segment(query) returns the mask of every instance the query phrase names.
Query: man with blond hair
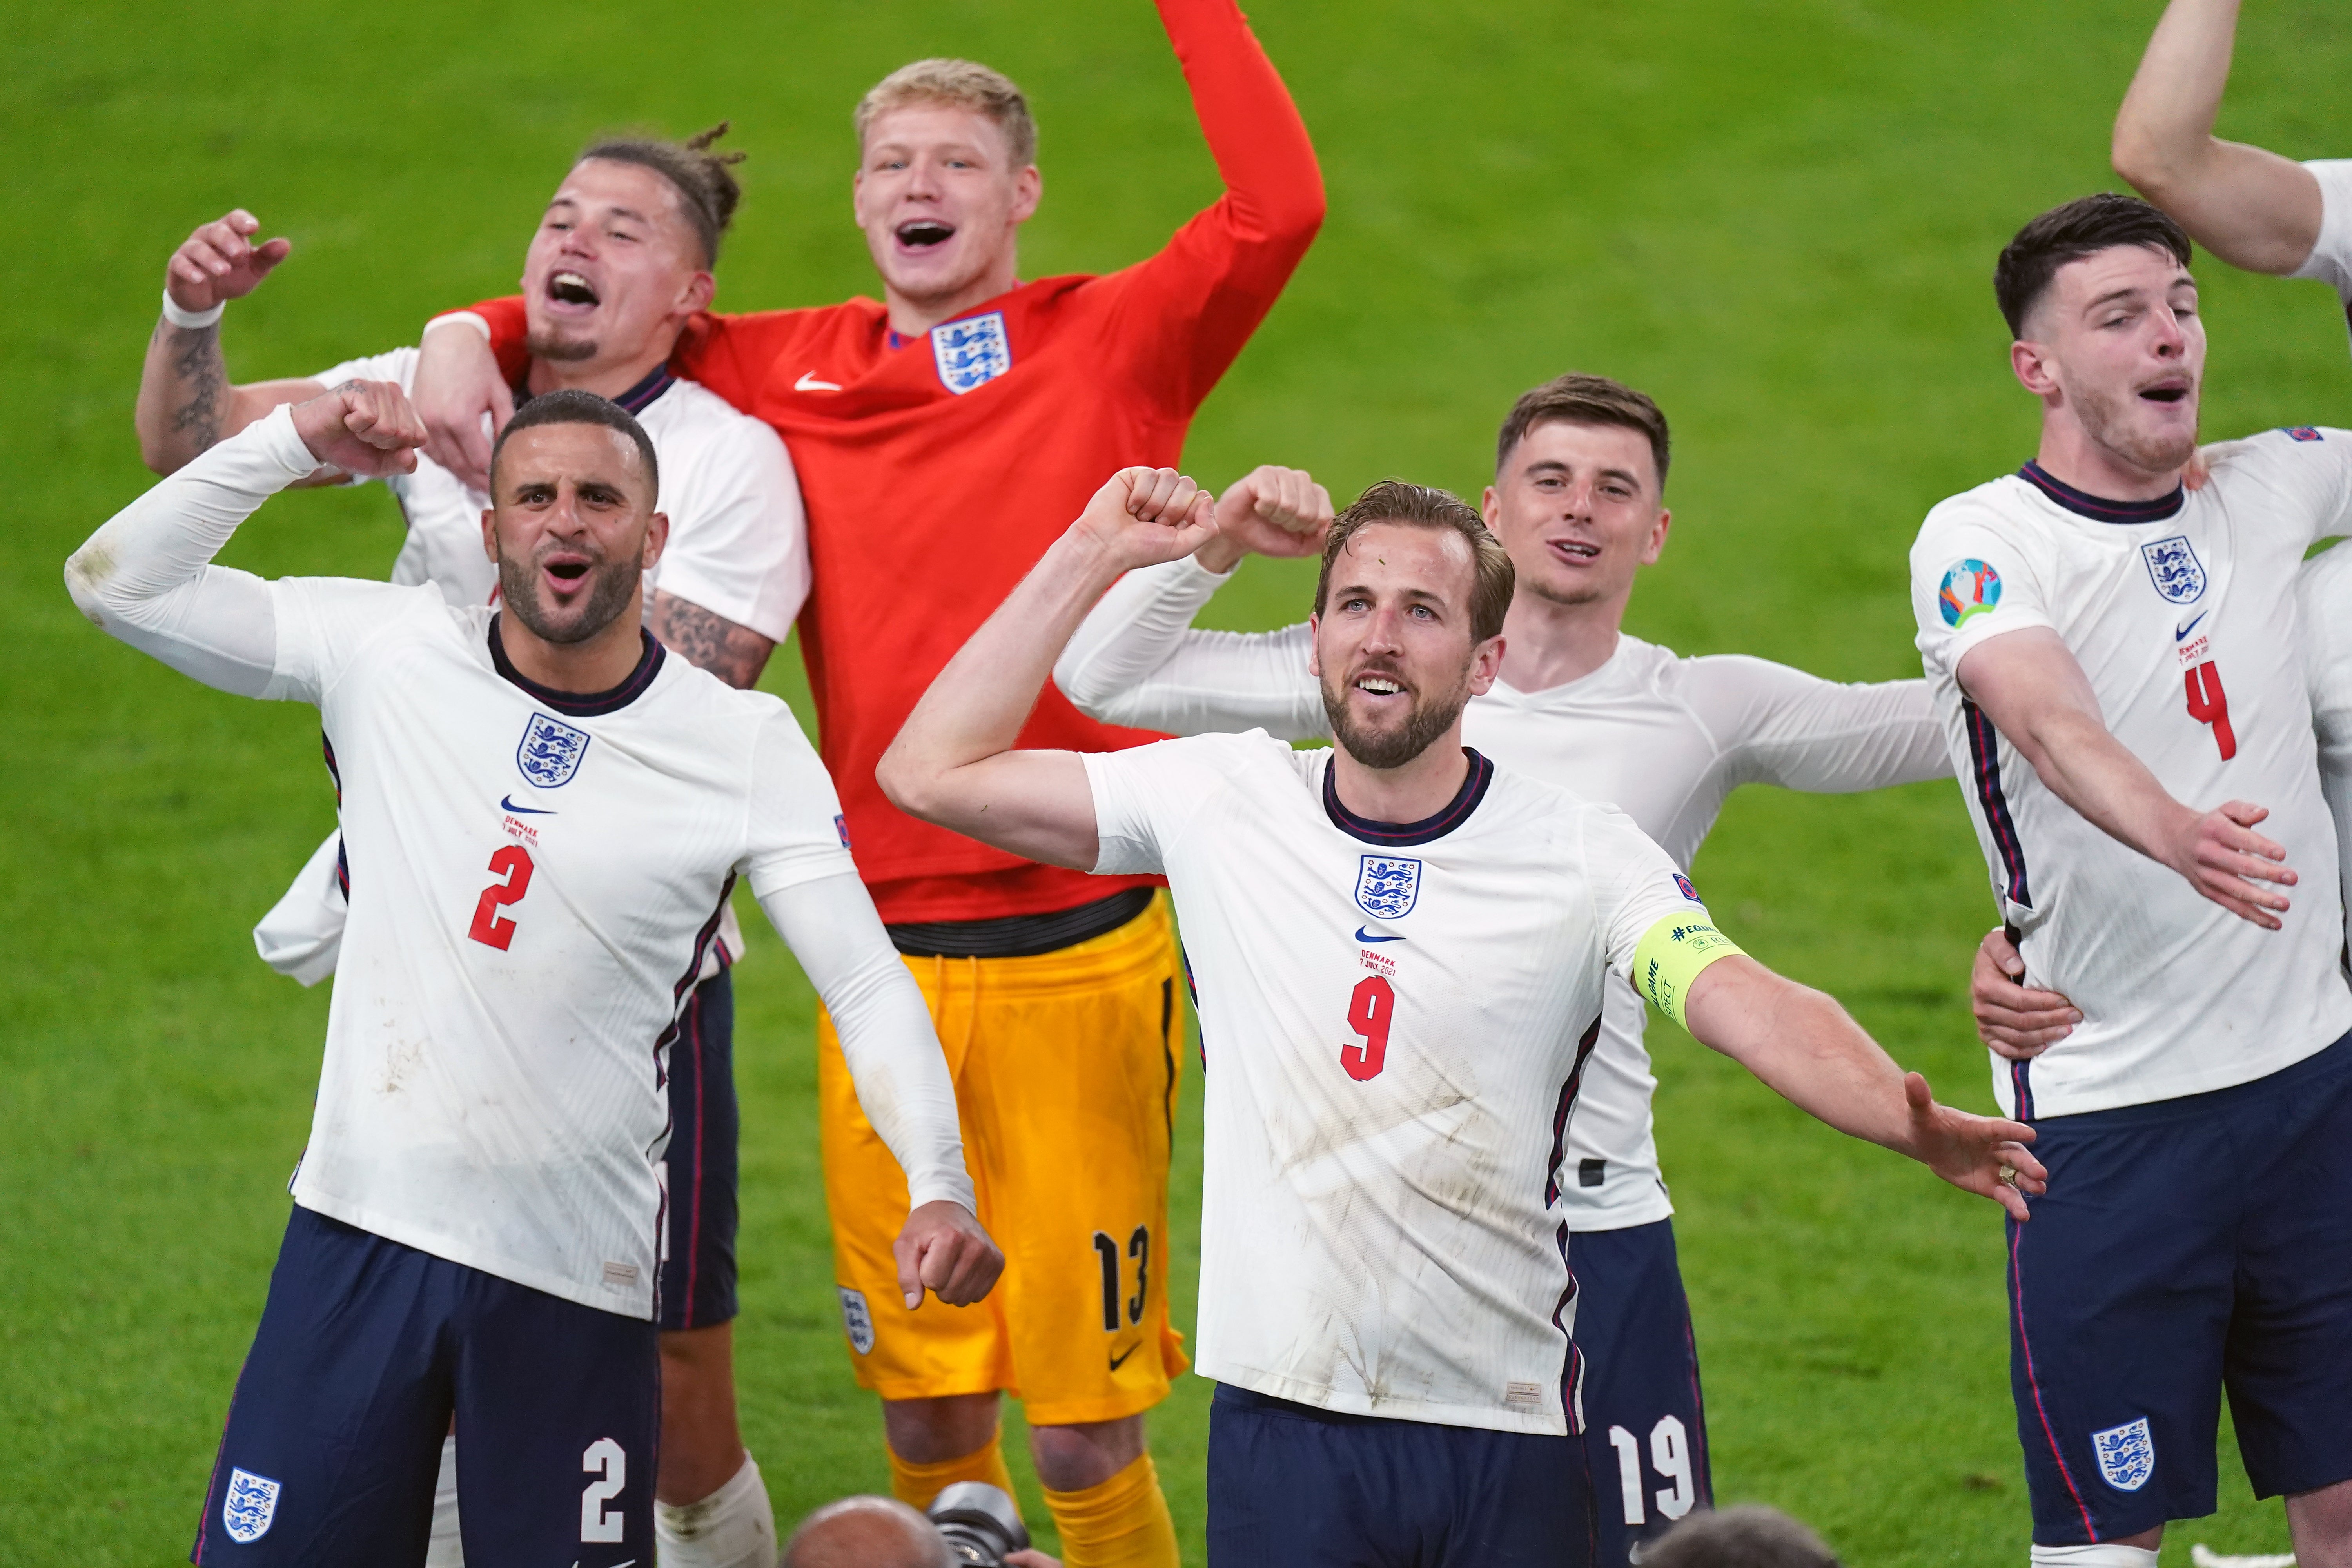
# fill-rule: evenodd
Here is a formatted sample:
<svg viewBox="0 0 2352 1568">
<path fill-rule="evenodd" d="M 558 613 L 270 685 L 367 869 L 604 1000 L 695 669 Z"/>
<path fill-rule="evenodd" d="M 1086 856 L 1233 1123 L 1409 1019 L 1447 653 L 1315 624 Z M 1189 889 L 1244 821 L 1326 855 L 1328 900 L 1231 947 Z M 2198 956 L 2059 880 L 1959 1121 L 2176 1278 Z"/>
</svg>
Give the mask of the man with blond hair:
<svg viewBox="0 0 2352 1568">
<path fill-rule="evenodd" d="M 1024 1398 L 1038 1471 L 1072 1568 L 1173 1568 L 1175 1536 L 1145 1446 L 1143 1418 L 1186 1362 L 1166 1316 L 1166 1184 L 1182 1043 L 1181 962 L 1155 875 L 1096 881 L 914 819 L 886 801 L 874 781 L 878 757 L 932 679 L 1085 504 L 1105 471 L 1177 459 L 1192 416 L 1264 317 L 1320 226 L 1324 193 L 1303 122 L 1233 0 L 1158 0 L 1227 191 L 1150 258 L 1108 276 L 1019 279 L 1017 235 L 1041 199 L 1034 121 L 1015 84 L 971 62 L 925 59 L 892 74 L 859 104 L 854 208 L 883 282 L 883 300 L 696 320 L 672 363 L 784 437 L 802 479 L 814 582 L 800 626 L 825 761 L 843 792 L 846 837 L 893 938 L 925 990 L 950 1052 L 984 1213 L 1010 1259 L 1003 1288 L 980 1310 L 900 1310 L 885 1225 L 900 1180 L 851 1094 L 829 1022 L 819 1017 L 824 1156 L 844 1322 L 859 1381 L 882 1395 L 896 1494 L 918 1508 L 959 1479 L 1011 1487 L 997 1442 L 1000 1391 Z M 478 306 L 467 324 L 430 330 L 415 388 L 434 457 L 461 474 L 482 467 L 484 411 L 503 418 L 506 374 L 528 348 L 523 300 Z M 1049 689 L 1023 731 L 1022 744 L 1107 752 L 1150 737 L 1091 721 Z M 1244 482 L 1227 491 L 1227 511 L 1282 512 L 1285 490 Z"/>
</svg>

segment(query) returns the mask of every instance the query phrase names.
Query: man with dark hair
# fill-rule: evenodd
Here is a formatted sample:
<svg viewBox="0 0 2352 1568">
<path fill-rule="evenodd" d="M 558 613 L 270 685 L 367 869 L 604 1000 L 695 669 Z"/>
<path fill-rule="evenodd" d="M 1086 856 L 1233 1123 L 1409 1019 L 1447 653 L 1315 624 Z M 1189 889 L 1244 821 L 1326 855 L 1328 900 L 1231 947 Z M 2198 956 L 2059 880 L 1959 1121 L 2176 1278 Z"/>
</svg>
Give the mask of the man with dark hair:
<svg viewBox="0 0 2352 1568">
<path fill-rule="evenodd" d="M 1072 1568 L 1177 1568 L 1176 1537 L 1146 1444 L 1145 1417 L 1186 1363 L 1165 1293 L 1169 1156 L 1184 1053 L 1181 958 L 1150 877 L 1097 883 L 961 839 L 895 811 L 874 784 L 874 764 L 929 681 L 1115 466 L 1177 460 L 1192 416 L 1269 310 L 1320 226 L 1325 195 L 1306 126 L 1234 0 L 1157 0 L 1224 190 L 1154 255 L 1108 275 L 1021 279 L 1020 234 L 1043 197 L 1035 122 L 1017 85 L 978 61 L 929 58 L 891 72 L 856 107 L 852 210 L 879 277 L 880 299 L 698 319 L 675 362 L 786 437 L 805 484 L 815 580 L 801 630 L 823 753 L 844 792 L 846 826 L 886 922 L 950 1031 L 988 1220 L 1021 1263 L 991 1311 L 908 1316 L 887 1291 L 892 1194 L 888 1158 L 857 1112 L 823 1014 L 818 1019 L 822 1151 L 845 1344 L 859 1383 L 879 1394 L 895 1494 L 918 1507 L 959 1480 L 1011 1487 L 1000 1448 L 1001 1394 L 1019 1390 L 1036 1467 Z M 478 467 L 525 332 L 525 301 L 509 298 L 429 327 L 418 399 L 436 451 L 461 471 Z M 1097 752 L 1150 739 L 1091 722 L 1049 689 L 1034 715 L 1033 741 Z"/>
<path fill-rule="evenodd" d="M 320 577 L 265 581 L 211 560 L 269 494 L 328 465 L 358 476 L 404 470 L 423 432 L 395 384 L 352 382 L 264 416 L 195 458 L 100 528 L 66 565 L 75 604 L 109 634 L 221 690 L 317 704 L 354 874 L 312 1131 L 291 1186 L 295 1205 L 255 1343 L 238 1379 L 193 1557 L 201 1565 L 413 1568 L 426 1556 L 436 1462 L 455 1420 L 466 1553 L 473 1562 L 623 1568 L 655 1555 L 653 1464 L 663 1418 L 656 1317 L 671 1103 L 664 1081 L 691 988 L 738 878 L 744 879 L 831 1006 L 912 1194 L 898 1252 L 904 1298 L 965 1304 L 986 1293 L 1003 1261 L 976 1220 L 946 1066 L 921 997 L 891 950 L 839 835 L 833 789 L 788 708 L 677 660 L 642 626 L 644 585 L 667 542 L 646 436 L 628 415 L 586 393 L 555 392 L 501 443 L 480 540 L 503 589 L 501 605 L 451 605 L 435 589 Z"/>
<path fill-rule="evenodd" d="M 578 158 L 546 210 L 524 259 L 532 353 L 514 392 L 525 410 L 566 390 L 614 399 L 638 434 L 668 458 L 669 545 L 646 580 L 646 625 L 673 653 L 748 689 L 799 612 L 810 578 L 797 479 L 781 439 L 666 364 L 684 321 L 710 300 L 714 258 L 739 195 L 729 160 L 708 150 L 723 125 L 681 143 L 638 137 L 598 142 Z M 761 1568 L 772 1560 L 776 1534 L 762 1481 L 739 1435 L 732 1375 L 738 1115 L 731 1064 L 731 975 L 742 940 L 730 909 L 690 997 L 672 1061 L 671 1232 L 660 1296 L 666 1417 L 657 1510 L 671 1568 Z M 218 320 L 226 301 L 252 291 L 291 248 L 282 238 L 255 244 L 258 223 L 241 210 L 198 229 L 171 259 L 163 321 L 150 345 L 137 421 L 149 464 L 165 474 L 284 405 L 352 378 L 413 384 L 418 354 L 413 347 L 348 362 L 310 378 L 229 384 L 220 352 Z M 488 497 L 425 457 L 413 470 L 383 475 L 406 518 L 407 536 L 391 574 L 395 584 L 433 584 L 455 605 L 496 599 L 499 584 L 480 542 Z M 254 934 L 264 960 L 309 985 L 333 971 L 348 907 L 341 838 L 331 835 Z M 455 1454 L 445 1462 L 433 1568 L 456 1568 Z"/>
<path fill-rule="evenodd" d="M 1918 1157 L 1954 1184 L 2023 1210 L 1999 1172 L 2039 1186 L 2018 1127 L 1939 1107 L 1827 997 L 1771 974 L 1716 931 L 1687 878 L 1622 813 L 1499 767 L 1462 742 L 1465 707 L 1494 685 L 1506 648 L 1491 616 L 1508 563 L 1469 507 L 1418 487 L 1381 485 L 1347 513 L 1318 586 L 1309 661 L 1337 747 L 1301 752 L 1264 733 L 1201 735 L 1107 754 L 1020 748 L 1023 723 L 1066 637 L 1118 574 L 1189 554 L 1214 536 L 1210 499 L 1172 471 L 1130 468 L 1117 475 L 935 681 L 882 761 L 880 783 L 903 809 L 1037 859 L 1105 874 L 1163 872 L 1182 921 L 1208 1055 L 1199 1369 L 1219 1382 L 1209 1457 L 1209 1540 L 1219 1568 L 1294 1568 L 1391 1561 L 1409 1541 L 1424 1568 L 1585 1563 L 1591 1523 L 1582 1457 L 1573 1446 L 1579 1370 L 1568 1233 L 1556 1210 L 1569 1126 L 1613 974 L 1832 1126 Z"/>
<path fill-rule="evenodd" d="M 2003 253 L 1996 279 L 2017 380 L 2042 404 L 2039 452 L 2018 472 L 1944 501 L 1928 515 L 1910 555 L 1917 640 L 2009 934 L 2033 984 L 2071 1000 L 2083 1021 L 2040 1055 L 1993 1063 L 2002 1108 L 2040 1130 L 2052 1190 L 2010 1234 L 2013 1391 L 2033 1506 L 2032 1563 L 2084 1568 L 2153 1568 L 2166 1522 L 2214 1509 L 2214 1423 L 2224 1386 L 2256 1494 L 2284 1493 L 2301 1562 L 2352 1561 L 2352 993 L 2336 961 L 2343 942 L 2336 838 L 2316 768 L 2295 597 L 2298 569 L 2315 537 L 2352 531 L 2352 434 L 2302 426 L 2198 449 L 2206 341 L 2184 233 L 2147 203 L 2105 194 L 2066 204 L 2029 222 Z M 2182 479 L 2193 458 L 2209 476 L 2194 491 Z"/>
<path fill-rule="evenodd" d="M 1653 399 L 1612 379 L 1569 374 L 1528 391 L 1508 411 L 1482 511 L 1516 569 L 1498 679 L 1463 715 L 1465 736 L 1501 765 L 1622 809 L 1679 865 L 1690 864 L 1732 789 L 1750 781 L 1812 791 L 1853 791 L 1948 775 L 1949 766 L 1922 680 L 1843 686 L 1755 658 L 1680 658 L 1621 630 L 1637 574 L 1664 549 L 1670 520 L 1663 496 L 1670 448 L 1668 424 Z M 1651 1121 L 1655 1081 L 1644 1041 L 1645 1010 L 1631 984 L 1609 983 L 1597 1047 L 1584 1068 L 1555 1212 L 1570 1234 L 1586 1465 L 1598 1481 L 1599 1563 L 1626 1568 L 1638 1544 L 1712 1500 L 1708 1441 L 1695 1340 Z M 1304 475 L 1263 468 L 1226 495 L 1220 515 L 1241 519 L 1192 558 L 1129 574 L 1088 617 L 1055 671 L 1057 684 L 1096 718 L 1185 734 L 1263 728 L 1286 740 L 1321 739 L 1332 722 L 1309 668 L 1311 626 L 1252 636 L 1190 630 L 1191 622 L 1248 549 L 1294 555 L 1312 545 L 1234 504 L 1245 490 L 1297 490 Z"/>
</svg>

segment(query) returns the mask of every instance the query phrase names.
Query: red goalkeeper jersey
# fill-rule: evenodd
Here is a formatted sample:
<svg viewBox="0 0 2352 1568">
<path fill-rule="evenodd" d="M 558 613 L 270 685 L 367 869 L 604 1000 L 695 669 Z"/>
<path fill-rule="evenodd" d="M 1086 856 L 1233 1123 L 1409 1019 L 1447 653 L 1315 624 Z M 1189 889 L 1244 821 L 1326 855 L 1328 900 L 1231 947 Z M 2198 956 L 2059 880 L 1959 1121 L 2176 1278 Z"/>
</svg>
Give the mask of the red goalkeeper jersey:
<svg viewBox="0 0 2352 1568">
<path fill-rule="evenodd" d="M 1234 0 L 1158 0 L 1227 192 L 1149 259 L 1111 275 L 1055 277 L 1023 284 L 919 338 L 894 333 L 882 303 L 863 298 L 829 307 L 696 318 L 673 357 L 677 370 L 774 426 L 789 445 L 803 485 L 814 584 L 798 624 L 819 721 L 821 752 L 840 793 L 857 864 L 887 922 L 966 921 L 1067 909 L 1150 879 L 1101 879 L 1026 861 L 898 812 L 875 783 L 877 761 L 929 684 L 1115 470 L 1129 465 L 1175 466 L 1192 415 L 1267 311 L 1315 236 L 1325 208 L 1320 176 L 1303 121 Z M 1050 685 L 1018 739 L 1022 747 L 1108 752 L 1158 738 L 1094 722 Z M 510 375 L 524 365 L 524 306 L 515 297 L 477 307 Z"/>
</svg>

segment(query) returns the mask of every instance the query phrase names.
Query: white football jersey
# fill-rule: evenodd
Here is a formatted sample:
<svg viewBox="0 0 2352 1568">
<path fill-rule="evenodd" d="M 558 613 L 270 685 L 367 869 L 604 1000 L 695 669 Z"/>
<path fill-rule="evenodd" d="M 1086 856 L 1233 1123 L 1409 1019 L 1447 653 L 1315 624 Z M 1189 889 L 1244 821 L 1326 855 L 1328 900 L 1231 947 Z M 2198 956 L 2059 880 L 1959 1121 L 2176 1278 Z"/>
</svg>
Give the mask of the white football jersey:
<svg viewBox="0 0 2352 1568">
<path fill-rule="evenodd" d="M 1543 691 L 1520 692 L 1501 682 L 1465 709 L 1465 740 L 1503 768 L 1620 808 L 1679 866 L 1689 867 L 1731 791 L 1748 782 L 1836 794 L 1951 775 L 1940 727 L 1922 680 L 1844 686 L 1757 658 L 1689 658 L 1623 635 L 1610 659 L 1586 677 Z M 1192 631 L 1191 621 L 1226 577 L 1186 559 L 1131 574 L 1097 606 L 1056 675 L 1083 710 L 1113 722 L 1185 734 L 1265 728 L 1287 740 L 1320 739 L 1328 734 L 1318 681 L 1307 672 L 1310 634 L 1304 624 L 1265 635 Z M 1653 1223 L 1673 1214 L 1655 1149 L 1652 1106 L 1656 1085 L 1644 1039 L 1648 1007 L 1622 977 L 1608 984 L 1601 1036 L 1585 1071 L 1570 1126 L 1561 1208 L 1572 1232 L 1601 1231 Z"/>
<path fill-rule="evenodd" d="M 2305 647 L 2306 677 L 2318 748 L 2320 784 L 2336 828 L 2341 888 L 2352 889 L 2352 547 L 2336 545 L 2306 563 L 2298 574 L 2296 593 Z"/>
<path fill-rule="evenodd" d="M 672 526 L 662 560 L 645 578 L 647 593 L 659 589 L 781 643 L 788 635 L 810 588 L 811 576 L 801 495 L 789 453 L 770 426 L 740 412 L 693 381 L 674 377 L 664 367 L 616 399 L 637 418 L 656 447 L 662 507 Z M 436 586 L 453 605 L 490 604 L 499 580 L 483 545 L 481 519 L 489 499 L 420 453 L 415 471 L 385 478 L 408 527 L 390 578 L 395 584 Z M 346 907 L 331 835 L 254 931 L 264 962 L 310 985 L 334 971 Z M 341 363 L 311 378 L 330 387 L 355 378 L 412 384 L 420 352 L 412 347 Z M 730 906 L 705 969 L 708 974 L 743 952 L 740 927 Z"/>
<path fill-rule="evenodd" d="M 2290 277 L 2325 281 L 2335 288 L 2347 310 L 2347 320 L 2352 320 L 2352 160 L 2321 160 L 2306 162 L 2304 166 L 2315 175 L 2322 194 L 2323 212 L 2321 231 L 2310 256 Z"/>
<path fill-rule="evenodd" d="M 639 635 L 642 654 L 626 680 L 586 697 L 538 688 L 506 663 L 489 605 L 452 606 L 434 589 L 330 578 L 265 581 L 212 562 L 265 498 L 316 468 L 285 405 L 166 479 L 105 524 L 68 564 L 68 584 L 83 613 L 114 637 L 223 691 L 316 704 L 339 791 L 351 909 L 310 1141 L 291 1187 L 298 1204 L 391 1239 L 577 1303 L 650 1318 L 663 1229 L 667 1055 L 681 1007 L 736 879 L 746 879 L 834 1010 L 863 1106 L 906 1173 L 912 1202 L 971 1202 L 946 1069 L 921 999 L 856 879 L 831 782 L 788 709 L 773 696 L 736 690 Z"/>
<path fill-rule="evenodd" d="M 1326 1409 L 1462 1426 L 1557 1434 L 1573 1430 L 1572 1289 L 1558 1196 L 1580 1067 L 1598 1035 L 1609 971 L 1630 973 L 1637 943 L 1654 923 L 1705 912 L 1666 857 L 1622 814 L 1473 757 L 1463 792 L 1428 822 L 1401 826 L 1353 818 L 1328 790 L 1328 750 L 1304 752 L 1256 731 L 1182 739 L 1085 759 L 1101 840 L 1097 873 L 1164 872 L 1185 937 L 1205 1052 L 1205 1142 L 1198 1368 L 1205 1376 Z"/>
<path fill-rule="evenodd" d="M 2029 981 L 2067 994 L 2085 1021 L 2029 1064 L 1993 1060 L 1996 1094 L 2009 1114 L 2061 1116 L 2184 1096 L 2260 1079 L 2316 1051 L 2352 1028 L 2352 1001 L 2336 960 L 2343 940 L 2336 834 L 2319 786 L 2295 590 L 2299 564 L 2314 538 L 2352 528 L 2352 433 L 2300 428 L 2206 447 L 2210 482 L 2152 502 L 2114 502 L 2074 491 L 2032 466 L 1940 503 L 1927 517 L 1910 556 L 1917 640 L 2004 920 L 2021 931 Z M 2114 840 L 2063 804 L 1959 689 L 1955 671 L 1963 655 L 1989 638 L 2028 627 L 2053 628 L 2083 666 L 2110 731 L 2177 799 L 2201 811 L 2241 799 L 2269 809 L 2259 831 L 2282 845 L 2300 879 L 2282 931 L 2268 932 L 2198 895 L 2181 876 Z"/>
</svg>

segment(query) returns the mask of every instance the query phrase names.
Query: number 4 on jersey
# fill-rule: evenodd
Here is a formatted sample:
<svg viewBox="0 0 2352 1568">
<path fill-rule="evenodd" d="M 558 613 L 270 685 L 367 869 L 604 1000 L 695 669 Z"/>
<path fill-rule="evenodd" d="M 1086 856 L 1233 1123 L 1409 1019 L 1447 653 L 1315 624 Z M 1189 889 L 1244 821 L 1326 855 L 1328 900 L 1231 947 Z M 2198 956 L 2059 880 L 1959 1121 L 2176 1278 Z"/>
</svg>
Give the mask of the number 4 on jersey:
<svg viewBox="0 0 2352 1568">
<path fill-rule="evenodd" d="M 472 939 L 501 951 L 507 950 L 517 928 L 517 922 L 501 915 L 500 907 L 518 903 L 528 890 L 535 868 L 528 853 L 519 846 L 509 845 L 494 851 L 488 868 L 503 879 L 482 890 L 468 932 Z"/>
<path fill-rule="evenodd" d="M 2233 759 L 2237 747 L 2217 664 L 2210 660 L 2189 668 L 2185 675 L 2187 711 L 2197 723 L 2210 725 L 2222 762 Z"/>
</svg>

